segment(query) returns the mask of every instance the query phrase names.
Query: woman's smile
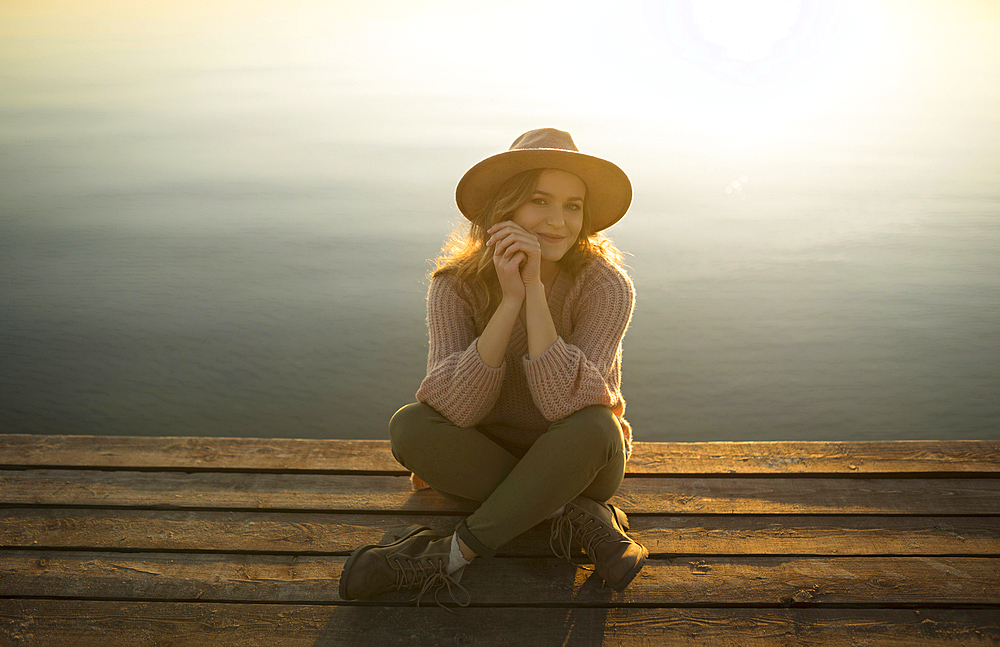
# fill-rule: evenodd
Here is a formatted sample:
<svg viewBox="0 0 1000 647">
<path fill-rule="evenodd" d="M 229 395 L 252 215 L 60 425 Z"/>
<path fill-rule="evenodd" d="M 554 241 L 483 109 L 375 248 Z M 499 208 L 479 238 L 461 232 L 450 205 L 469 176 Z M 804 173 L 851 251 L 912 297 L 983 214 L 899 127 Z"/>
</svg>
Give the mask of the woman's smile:
<svg viewBox="0 0 1000 647">
<path fill-rule="evenodd" d="M 559 169 L 548 169 L 540 175 L 531 198 L 514 212 L 511 219 L 514 223 L 536 236 L 542 247 L 542 257 L 543 263 L 553 264 L 561 259 L 572 247 L 580 235 L 583 222 L 583 207 L 587 188 L 582 179 L 575 175 Z"/>
</svg>

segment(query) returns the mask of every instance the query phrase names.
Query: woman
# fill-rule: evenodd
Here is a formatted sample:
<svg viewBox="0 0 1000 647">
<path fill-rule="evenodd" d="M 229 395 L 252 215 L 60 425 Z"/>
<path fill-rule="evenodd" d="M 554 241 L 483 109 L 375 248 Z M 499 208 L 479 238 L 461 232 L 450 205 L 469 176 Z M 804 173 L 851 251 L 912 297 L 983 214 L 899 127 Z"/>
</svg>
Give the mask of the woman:
<svg viewBox="0 0 1000 647">
<path fill-rule="evenodd" d="M 393 454 L 413 475 L 415 487 L 429 486 L 446 497 L 477 508 L 450 536 L 441 536 L 426 527 L 412 526 L 385 544 L 357 548 L 346 563 L 339 584 L 342 599 L 367 598 L 389 590 L 420 587 L 421 593 L 457 583 L 464 566 L 477 556 L 492 557 L 501 545 L 547 519 L 552 519 L 551 545 L 557 556 L 568 558 L 576 537 L 609 587 L 622 591 L 644 565 L 648 551 L 625 535 L 628 520 L 622 511 L 606 503 L 622 483 L 625 463 L 631 451 L 631 429 L 622 416 L 626 405 L 620 394 L 621 343 L 633 310 L 635 289 L 619 265 L 620 253 L 597 232 L 620 220 L 630 205 L 633 190 L 625 173 L 611 162 L 580 153 L 567 132 L 541 128 L 521 135 L 508 151 L 485 159 L 467 172 L 458 185 L 455 199 L 472 226 L 464 238 L 456 237 L 434 273 L 428 295 L 429 369 L 416 395 L 418 402 L 400 409 L 389 422 Z"/>
</svg>

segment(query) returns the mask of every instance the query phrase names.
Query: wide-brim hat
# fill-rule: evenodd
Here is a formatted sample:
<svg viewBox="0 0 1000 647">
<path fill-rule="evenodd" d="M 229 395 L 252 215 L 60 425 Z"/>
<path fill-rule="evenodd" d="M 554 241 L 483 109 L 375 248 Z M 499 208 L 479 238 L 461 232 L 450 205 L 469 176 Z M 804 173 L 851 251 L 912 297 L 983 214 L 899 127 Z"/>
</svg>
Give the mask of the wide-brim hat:
<svg viewBox="0 0 1000 647">
<path fill-rule="evenodd" d="M 456 200 L 460 210 L 469 220 L 473 220 L 506 181 L 521 172 L 535 169 L 548 168 L 564 170 L 581 178 L 588 188 L 585 200 L 592 219 L 592 231 L 596 232 L 611 226 L 623 217 L 632 202 L 632 187 L 629 178 L 618 166 L 609 161 L 579 152 L 569 132 L 550 128 L 531 130 L 517 138 L 507 151 L 486 158 L 468 170 L 459 182 L 456 191 Z"/>
</svg>

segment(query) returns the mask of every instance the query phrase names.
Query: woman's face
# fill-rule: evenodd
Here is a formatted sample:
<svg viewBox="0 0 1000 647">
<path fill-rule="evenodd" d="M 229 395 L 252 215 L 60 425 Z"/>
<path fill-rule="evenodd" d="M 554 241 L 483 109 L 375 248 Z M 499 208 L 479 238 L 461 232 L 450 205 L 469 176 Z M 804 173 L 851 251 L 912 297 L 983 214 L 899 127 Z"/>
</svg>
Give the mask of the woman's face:
<svg viewBox="0 0 1000 647">
<path fill-rule="evenodd" d="M 527 202 L 515 210 L 511 218 L 513 222 L 537 237 L 540 243 L 542 260 L 554 262 L 560 260 L 575 244 L 580 234 L 583 222 L 583 210 L 586 188 L 584 182 L 577 176 L 565 171 L 554 169 L 548 169 L 542 172 L 532 195 Z"/>
</svg>

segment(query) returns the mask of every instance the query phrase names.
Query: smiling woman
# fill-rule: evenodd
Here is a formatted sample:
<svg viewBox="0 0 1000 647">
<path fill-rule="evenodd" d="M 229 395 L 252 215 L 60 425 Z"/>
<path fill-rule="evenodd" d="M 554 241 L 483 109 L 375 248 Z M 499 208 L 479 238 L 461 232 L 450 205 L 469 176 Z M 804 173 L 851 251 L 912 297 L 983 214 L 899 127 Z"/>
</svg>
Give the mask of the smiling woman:
<svg viewBox="0 0 1000 647">
<path fill-rule="evenodd" d="M 625 404 L 620 392 L 622 341 L 632 315 L 635 289 L 615 260 L 613 246 L 598 233 L 621 218 L 631 203 L 631 183 L 619 167 L 609 161 L 580 153 L 568 133 L 546 127 L 523 134 L 506 152 L 485 159 L 467 172 L 456 190 L 457 204 L 472 225 L 453 255 L 447 255 L 433 276 L 428 297 L 429 352 L 426 375 L 416 394 L 417 402 L 398 410 L 389 425 L 394 457 L 413 472 L 415 487 L 431 487 L 443 496 L 477 508 L 450 536 L 439 536 L 426 527 L 412 527 L 393 543 L 360 547 L 349 557 L 339 583 L 343 599 L 367 598 L 397 588 L 453 589 L 463 567 L 476 556 L 492 557 L 500 546 L 546 519 L 552 519 L 553 551 L 570 560 L 570 546 L 576 536 L 608 586 L 622 591 L 644 566 L 648 550 L 628 538 L 626 513 L 606 503 L 620 487 L 631 448 L 631 428 L 623 417 Z"/>
</svg>

